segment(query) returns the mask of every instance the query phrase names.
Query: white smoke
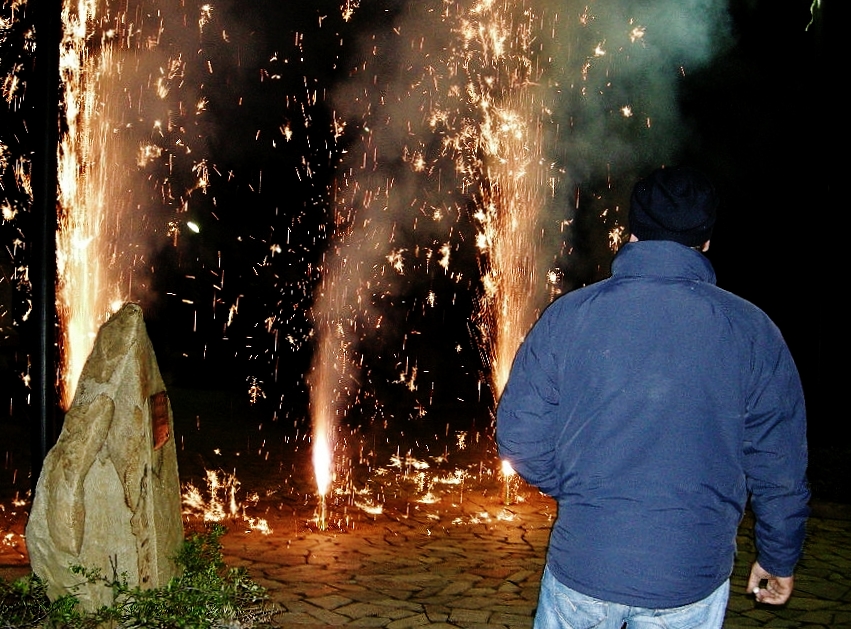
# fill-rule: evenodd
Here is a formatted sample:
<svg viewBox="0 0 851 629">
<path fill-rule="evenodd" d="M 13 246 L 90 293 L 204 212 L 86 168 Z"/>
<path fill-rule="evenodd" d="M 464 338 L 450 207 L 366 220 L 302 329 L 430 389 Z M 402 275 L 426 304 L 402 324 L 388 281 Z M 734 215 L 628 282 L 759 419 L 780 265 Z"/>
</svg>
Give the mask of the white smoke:
<svg viewBox="0 0 851 629">
<path fill-rule="evenodd" d="M 574 218 L 577 188 L 606 190 L 674 158 L 690 132 L 679 111 L 678 90 L 685 76 L 703 66 L 729 43 L 727 8 L 722 0 L 587 2 L 565 2 L 468 0 L 452 4 L 435 1 L 411 4 L 386 23 L 364 32 L 359 58 L 349 60 L 350 78 L 332 97 L 333 106 L 354 140 L 339 173 L 336 190 L 337 232 L 324 267 L 323 290 L 315 305 L 316 320 L 335 321 L 328 329 L 346 331 L 338 346 L 356 349 L 380 328 L 387 304 L 404 300 L 412 282 L 404 274 L 434 274 L 433 251 L 450 251 L 448 270 L 438 273 L 482 273 L 482 302 L 491 310 L 480 340 L 492 345 L 491 331 L 505 329 L 504 313 L 526 308 L 515 328 L 527 327 L 547 299 L 546 273 L 571 251 L 573 235 L 567 227 Z M 495 271 L 497 248 L 485 227 L 514 221 L 529 233 L 522 250 Z M 516 287 L 500 298 L 514 302 L 489 303 L 489 294 L 518 269 L 536 283 L 526 290 Z M 472 232 L 489 245 L 481 252 L 479 269 L 460 268 L 461 252 L 476 247 Z M 516 191 L 521 170 L 534 190 L 517 193 L 511 210 L 505 196 Z M 523 334 L 516 332 L 500 360 L 504 366 Z M 536 206 L 532 215 L 524 213 L 530 203 Z"/>
<path fill-rule="evenodd" d="M 560 126 L 558 158 L 577 182 L 607 176 L 634 176 L 674 158 L 690 131 L 680 114 L 678 101 L 680 86 L 687 75 L 700 69 L 731 43 L 726 2 L 720 0 L 648 1 L 628 0 L 619 2 L 560 3 L 562 13 L 561 28 L 554 40 L 553 80 L 559 84 L 560 92 L 554 118 Z"/>
</svg>

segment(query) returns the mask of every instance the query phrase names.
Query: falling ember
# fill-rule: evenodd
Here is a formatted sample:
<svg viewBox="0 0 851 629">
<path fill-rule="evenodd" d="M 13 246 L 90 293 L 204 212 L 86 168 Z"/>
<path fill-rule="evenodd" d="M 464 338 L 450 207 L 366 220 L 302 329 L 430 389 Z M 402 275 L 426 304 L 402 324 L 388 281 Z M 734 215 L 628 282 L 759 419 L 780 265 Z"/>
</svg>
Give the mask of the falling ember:
<svg viewBox="0 0 851 629">
<path fill-rule="evenodd" d="M 642 26 L 637 26 L 630 31 L 630 39 L 632 43 L 634 43 L 639 40 L 640 40 L 644 37 L 646 29 Z"/>
<path fill-rule="evenodd" d="M 609 233 L 609 246 L 613 253 L 617 251 L 622 244 L 624 240 L 625 228 L 622 226 L 615 226 Z"/>
</svg>

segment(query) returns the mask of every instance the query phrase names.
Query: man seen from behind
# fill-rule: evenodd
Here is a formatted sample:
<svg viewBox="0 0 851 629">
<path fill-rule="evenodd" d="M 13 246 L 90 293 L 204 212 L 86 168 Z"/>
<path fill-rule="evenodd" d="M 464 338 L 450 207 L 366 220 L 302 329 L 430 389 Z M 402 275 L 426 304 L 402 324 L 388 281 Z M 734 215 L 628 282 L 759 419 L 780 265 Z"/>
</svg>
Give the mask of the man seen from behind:
<svg viewBox="0 0 851 629">
<path fill-rule="evenodd" d="M 782 336 L 770 319 L 754 305 L 716 286 L 713 268 L 706 256 L 718 205 L 716 189 L 703 173 L 688 167 L 660 168 L 634 186 L 629 213 L 630 240 L 613 259 L 611 278 L 561 296 L 544 311 L 517 353 L 497 414 L 497 439 L 501 454 L 524 479 L 558 501 L 558 516 L 552 530 L 535 623 L 537 629 L 721 628 L 724 619 L 734 558 L 736 533 L 749 499 L 754 516 L 757 553 L 747 588 L 761 603 L 785 604 L 793 589 L 793 571 L 801 554 L 808 512 L 807 455 L 804 401 L 798 373 Z"/>
</svg>

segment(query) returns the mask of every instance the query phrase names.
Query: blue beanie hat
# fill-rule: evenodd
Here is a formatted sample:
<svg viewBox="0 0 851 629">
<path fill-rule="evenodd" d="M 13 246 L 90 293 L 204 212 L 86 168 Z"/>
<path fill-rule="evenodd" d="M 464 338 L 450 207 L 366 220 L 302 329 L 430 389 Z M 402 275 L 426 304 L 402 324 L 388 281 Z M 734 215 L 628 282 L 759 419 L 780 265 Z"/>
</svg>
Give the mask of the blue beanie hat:
<svg viewBox="0 0 851 629">
<path fill-rule="evenodd" d="M 718 196 L 712 182 L 701 172 L 690 167 L 660 168 L 635 184 L 629 211 L 629 231 L 640 240 L 669 240 L 691 247 L 699 246 L 710 239 L 716 216 L 718 204 Z"/>
</svg>

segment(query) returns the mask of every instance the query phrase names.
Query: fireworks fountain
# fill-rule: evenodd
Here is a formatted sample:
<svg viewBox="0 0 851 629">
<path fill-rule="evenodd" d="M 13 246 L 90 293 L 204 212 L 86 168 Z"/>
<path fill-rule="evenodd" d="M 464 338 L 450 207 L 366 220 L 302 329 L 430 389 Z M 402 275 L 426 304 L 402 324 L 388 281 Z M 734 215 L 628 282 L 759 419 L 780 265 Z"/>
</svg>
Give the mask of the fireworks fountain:
<svg viewBox="0 0 851 629">
<path fill-rule="evenodd" d="M 66 26 L 63 39 L 60 66 L 63 81 L 66 129 L 61 140 L 59 171 L 61 217 L 57 240 L 57 274 L 61 281 L 58 296 L 62 335 L 59 344 L 62 349 L 61 401 L 64 408 L 69 407 L 81 371 L 98 328 L 108 318 L 113 302 L 124 301 L 114 292 L 119 286 L 107 276 L 108 255 L 101 252 L 108 227 L 104 222 L 114 219 L 118 213 L 109 206 L 113 199 L 106 198 L 112 182 L 122 180 L 122 166 L 111 149 L 114 99 L 106 97 L 105 87 L 116 82 L 113 44 L 105 36 L 99 54 L 87 54 L 86 48 L 92 35 L 90 30 L 95 19 L 95 6 L 68 2 L 63 7 L 63 22 Z"/>
<path fill-rule="evenodd" d="M 482 2 L 474 6 L 462 27 L 470 98 L 479 111 L 478 140 L 482 156 L 477 217 L 480 228 L 477 241 L 486 259 L 480 320 L 480 343 L 487 349 L 495 400 L 499 397 L 507 379 L 513 356 L 544 301 L 543 264 L 556 261 L 554 253 L 542 251 L 544 241 L 540 233 L 548 201 L 547 193 L 553 194 L 561 182 L 552 165 L 551 149 L 555 146 L 555 126 L 551 118 L 552 96 L 546 86 L 546 50 L 540 45 L 541 35 L 555 16 L 546 16 L 541 8 L 519 3 L 509 7 L 493 2 Z"/>
<path fill-rule="evenodd" d="M 63 406 L 68 408 L 80 373 L 99 326 L 125 301 L 138 300 L 144 295 L 148 278 L 140 271 L 148 262 L 144 233 L 156 228 L 150 196 L 145 196 L 144 164 L 164 152 L 150 138 L 172 132 L 178 117 L 170 110 L 170 93 L 182 67 L 174 60 L 165 61 L 162 36 L 166 20 L 162 15 L 175 13 L 169 6 L 151 14 L 143 3 L 119 8 L 93 0 L 78 2 L 65 0 L 62 10 L 63 33 L 60 62 L 64 111 L 59 150 L 59 227 L 57 235 L 57 307 L 60 317 L 61 380 L 60 387 Z"/>
<path fill-rule="evenodd" d="M 368 51 L 335 102 L 361 133 L 360 149 L 352 149 L 337 192 L 336 244 L 323 268 L 323 289 L 315 307 L 318 321 L 328 317 L 332 324 L 316 326 L 319 347 L 337 347 L 334 357 L 320 351 L 313 372 L 328 371 L 316 379 L 326 384 L 336 380 L 340 387 L 312 387 L 313 409 L 323 409 L 323 416 L 345 416 L 348 383 L 364 360 L 359 359 L 383 325 L 382 300 L 394 291 L 393 275 L 433 270 L 463 282 L 460 265 L 452 263 L 463 244 L 465 219 L 475 230 L 481 287 L 478 289 L 474 337 L 489 373 L 489 384 L 495 401 L 504 387 L 515 351 L 543 305 L 560 291 L 560 267 L 570 265 L 571 235 L 567 230 L 580 203 L 578 180 L 614 170 L 629 172 L 646 161 L 663 160 L 671 148 L 669 131 L 677 124 L 671 114 L 632 90 L 637 81 L 652 76 L 664 43 L 648 44 L 642 18 L 600 14 L 596 4 L 552 8 L 546 2 L 479 0 L 467 3 L 422 3 L 397 17 L 392 36 L 371 38 Z M 695 34 L 705 36 L 716 22 L 712 18 L 700 28 L 687 24 L 688 14 L 666 15 L 657 6 L 653 15 L 644 14 L 671 29 L 671 49 L 683 58 L 700 60 L 706 49 L 703 44 L 685 53 Z M 623 230 L 615 209 L 601 208 L 598 214 L 604 245 L 617 250 Z M 670 80 L 654 78 L 654 97 L 673 98 Z M 416 389 L 417 369 L 407 366 L 399 380 Z M 325 419 L 317 421 L 317 443 L 325 443 Z M 633 143 L 644 143 L 643 152 L 631 155 L 628 148 Z M 702 7 L 703 17 L 715 18 L 716 7 Z M 602 192 L 593 194 L 590 206 L 605 202 Z M 337 412 L 325 415 L 328 399 L 334 399 Z M 613 71 L 624 72 L 624 86 L 619 87 Z M 402 227 L 413 209 L 413 230 Z M 657 127 L 662 135 L 654 140 L 649 129 Z M 510 474 L 504 471 L 507 503 Z M 404 240 L 417 230 L 414 242 Z M 322 334 L 334 335 L 330 344 Z"/>
<path fill-rule="evenodd" d="M 311 32 L 342 32 L 365 45 L 333 66 L 349 75 L 329 91 L 301 65 L 311 44 L 304 31 L 294 29 L 291 46 L 266 42 L 257 85 L 219 77 L 249 65 L 245 29 L 216 22 L 217 6 L 203 5 L 190 17 L 181 3 L 141 2 L 117 11 L 107 3 L 66 3 L 63 60 L 67 128 L 60 151 L 62 219 L 59 248 L 65 354 L 66 401 L 94 330 L 116 300 L 138 299 L 153 265 L 137 235 L 152 234 L 180 252 L 179 227 L 198 215 L 230 227 L 241 253 L 249 243 L 259 243 L 240 275 L 223 245 L 213 263 L 185 273 L 195 287 L 203 274 L 211 277 L 212 328 L 238 345 L 238 329 L 246 336 L 242 351 L 270 371 L 250 379 L 252 400 L 264 399 L 261 381 L 277 382 L 282 353 L 314 351 L 309 375 L 311 436 L 319 528 L 327 527 L 335 483 L 348 483 L 349 505 L 354 487 L 345 461 L 357 447 L 346 433 L 357 405 L 375 410 L 368 420 L 406 432 L 404 416 L 384 409 L 381 393 L 411 406 L 409 420 L 421 426 L 440 396 L 476 401 L 475 387 L 484 384 L 498 400 L 515 350 L 542 307 L 562 288 L 558 269 L 578 268 L 569 230 L 579 203 L 579 182 L 605 182 L 583 195 L 603 229 L 602 244 L 619 239 L 616 187 L 608 173 L 630 174 L 639 164 L 660 162 L 671 152 L 668 86 L 660 86 L 660 44 L 644 28 L 656 20 L 674 35 L 675 68 L 700 57 L 684 34 L 690 14 L 625 17 L 626 10 L 604 15 L 598 3 L 553 7 L 539 0 L 416 3 L 383 11 L 352 3 L 312 16 Z M 273 116 L 237 118 L 228 130 L 235 139 L 249 125 L 259 154 L 287 154 L 288 176 L 280 185 L 263 176 L 264 163 L 237 149 L 219 164 L 201 148 L 218 132 L 207 105 L 233 97 L 237 114 L 254 93 L 282 83 L 289 67 L 296 67 L 286 90 L 301 82 L 303 94 L 276 88 L 262 94 L 277 108 Z M 253 277 L 272 276 L 274 306 L 248 310 Z M 446 373 L 463 360 L 472 387 L 446 395 L 444 381 L 464 379 Z M 254 215 L 232 205 L 239 187 L 250 190 L 249 204 L 275 208 Z M 192 309 L 192 335 L 199 318 L 198 297 L 174 290 L 173 300 Z M 656 102 L 638 95 L 637 82 L 651 76 Z M 416 457 L 397 451 L 399 472 L 406 475 Z M 311 304 L 312 324 L 300 329 L 296 315 Z M 503 470 L 505 504 L 510 502 L 510 472 Z M 92 259 L 105 262 L 110 278 L 94 271 Z M 321 109 L 329 112 L 327 129 L 316 124 Z M 323 168 L 334 176 L 328 186 L 317 173 Z M 282 200 L 288 195 L 304 200 L 302 208 Z M 73 315 L 70 306 L 85 305 L 87 314 Z M 293 195 L 287 187 L 300 186 L 308 191 Z M 446 480 L 463 484 L 463 472 Z M 270 337 L 267 350 L 257 338 Z"/>
<path fill-rule="evenodd" d="M 506 379 L 511 357 L 543 302 L 539 278 L 541 238 L 536 235 L 546 201 L 546 190 L 554 191 L 556 182 L 546 157 L 547 135 L 553 134 L 541 79 L 545 66 L 531 46 L 546 20 L 527 5 L 480 2 L 469 7 L 419 6 L 401 18 L 396 41 L 382 41 L 363 65 L 362 73 L 378 86 L 358 86 L 359 97 L 340 106 L 344 110 L 357 103 L 364 107 L 355 123 L 364 131 L 362 147 L 349 161 L 345 184 L 338 197 L 337 245 L 324 268 L 323 288 L 315 308 L 320 318 L 329 316 L 333 324 L 315 326 L 320 336 L 314 373 L 323 386 L 312 386 L 313 407 L 324 415 L 330 398 L 342 409 L 346 399 L 341 371 L 353 370 L 348 356 L 382 325 L 381 295 L 394 293 L 393 275 L 428 270 L 450 276 L 456 282 L 467 281 L 463 272 L 451 270 L 453 253 L 460 248 L 464 233 L 458 222 L 474 220 L 483 278 L 475 337 L 481 342 L 497 397 Z M 408 208 L 417 208 L 413 220 L 431 220 L 432 228 L 421 229 L 438 246 L 425 248 L 399 234 Z M 383 69 L 386 57 L 403 54 L 406 70 L 400 78 Z M 416 391 L 417 366 L 408 365 L 400 380 Z M 328 424 L 322 417 L 316 419 L 316 445 L 325 443 Z M 444 298 L 431 292 L 425 303 Z M 449 222 L 449 234 L 439 232 L 445 222 Z M 334 380 L 340 387 L 326 388 Z"/>
<path fill-rule="evenodd" d="M 328 394 L 334 389 L 326 380 L 334 372 L 322 366 L 333 365 L 338 356 L 334 350 L 333 343 L 334 336 L 330 330 L 323 330 L 317 361 L 317 366 L 314 372 L 317 380 L 310 383 L 314 390 L 323 394 L 319 398 L 324 404 L 321 408 L 312 407 L 313 431 L 312 460 L 320 504 L 317 522 L 321 531 L 327 529 L 327 495 L 334 477 L 333 449 L 334 401 Z"/>
</svg>

